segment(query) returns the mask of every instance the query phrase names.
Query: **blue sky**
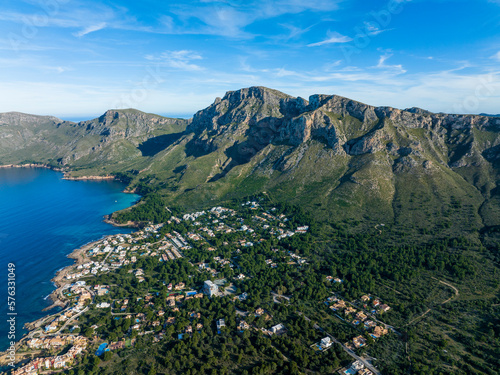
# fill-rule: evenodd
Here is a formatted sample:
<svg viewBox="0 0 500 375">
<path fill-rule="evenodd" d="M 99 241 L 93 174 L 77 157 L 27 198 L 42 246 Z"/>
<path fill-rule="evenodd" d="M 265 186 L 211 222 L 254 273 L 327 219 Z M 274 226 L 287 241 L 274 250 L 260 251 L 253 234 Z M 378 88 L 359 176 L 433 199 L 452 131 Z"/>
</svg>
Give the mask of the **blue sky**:
<svg viewBox="0 0 500 375">
<path fill-rule="evenodd" d="M 416 106 L 438 112 L 471 113 L 500 113 L 500 0 L 287 0 L 164 1 L 18 0 L 0 4 L 0 112 L 14 111 L 55 115 L 64 119 L 93 118 L 112 108 L 134 108 L 159 114 L 189 117 L 196 111 L 207 106 L 227 91 L 255 85 L 271 87 L 295 96 L 307 97 L 316 93 L 341 95 L 374 105 L 386 105 L 401 108 Z"/>
</svg>

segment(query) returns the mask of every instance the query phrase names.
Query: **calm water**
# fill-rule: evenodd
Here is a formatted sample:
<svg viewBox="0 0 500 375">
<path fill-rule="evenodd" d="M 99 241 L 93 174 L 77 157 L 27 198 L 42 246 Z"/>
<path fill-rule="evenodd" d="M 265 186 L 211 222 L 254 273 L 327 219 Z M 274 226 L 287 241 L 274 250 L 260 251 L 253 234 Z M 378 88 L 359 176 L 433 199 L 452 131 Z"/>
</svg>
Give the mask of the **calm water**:
<svg viewBox="0 0 500 375">
<path fill-rule="evenodd" d="M 124 186 L 120 183 L 113 181 L 70 181 L 62 180 L 62 173 L 44 169 L 15 168 L 17 169 L 0 169 L 0 307 L 0 350 L 4 350 L 8 347 L 7 302 L 7 265 L 11 262 L 16 265 L 16 287 L 17 339 L 27 332 L 22 328 L 24 323 L 35 320 L 48 314 L 40 311 L 51 304 L 47 297 L 54 289 L 54 285 L 50 281 L 58 270 L 73 263 L 74 261 L 65 257 L 78 247 L 107 235 L 131 232 L 126 228 L 116 228 L 103 222 L 103 216 L 112 212 L 132 205 L 139 197 L 135 195 L 122 193 Z"/>
</svg>

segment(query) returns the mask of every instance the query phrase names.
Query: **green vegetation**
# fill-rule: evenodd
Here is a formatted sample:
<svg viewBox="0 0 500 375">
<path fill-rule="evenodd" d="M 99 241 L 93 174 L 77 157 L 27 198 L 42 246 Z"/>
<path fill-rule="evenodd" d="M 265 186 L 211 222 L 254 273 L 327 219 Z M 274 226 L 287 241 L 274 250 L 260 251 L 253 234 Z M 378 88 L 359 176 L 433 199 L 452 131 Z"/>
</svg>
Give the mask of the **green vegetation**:
<svg viewBox="0 0 500 375">
<path fill-rule="evenodd" d="M 127 373 L 253 374 L 330 373 L 354 361 L 338 344 L 318 355 L 311 347 L 329 333 L 344 343 L 359 335 L 366 338 L 368 345 L 355 351 L 378 359 L 372 363 L 384 374 L 494 374 L 500 363 L 500 332 L 497 327 L 500 320 L 500 269 L 494 259 L 496 255 L 481 244 L 479 233 L 472 231 L 465 236 L 447 236 L 448 228 L 444 227 L 425 241 L 397 226 L 384 225 L 357 231 L 362 224 L 352 220 L 337 222 L 319 221 L 302 209 L 289 204 L 273 203 L 265 193 L 245 199 L 228 202 L 225 206 L 236 213 L 217 220 L 207 214 L 198 217 L 199 225 L 189 220 L 173 221 L 170 212 L 168 223 L 136 243 L 154 252 L 158 241 L 173 230 L 185 236 L 205 228 L 214 230 L 214 237 L 189 242 L 191 247 L 183 250 L 183 258 L 167 262 L 158 262 L 158 258 L 139 256 L 136 263 L 125 265 L 115 272 L 107 273 L 87 280 L 97 285 L 112 285 L 110 295 L 97 297 L 96 302 L 117 301 L 110 309 L 94 309 L 79 320 L 85 336 L 98 336 L 95 346 L 102 341 L 134 340 L 134 344 L 112 353 L 106 352 L 99 362 L 90 354 L 79 366 L 67 373 L 104 374 Z M 351 316 L 331 310 L 324 302 L 332 296 L 348 301 L 359 309 L 364 295 L 376 296 L 391 307 L 390 311 L 376 316 L 397 331 L 374 340 L 361 326 L 353 325 Z M 205 280 L 212 279 L 209 269 L 217 270 L 216 278 L 230 280 L 235 289 L 229 296 L 186 300 L 176 304 L 177 310 L 167 306 L 168 284 L 184 283 L 187 290 L 199 290 Z M 305 224 L 310 227 L 307 233 L 279 239 L 269 233 L 255 217 L 266 217 L 261 211 L 282 218 L 280 226 L 285 231 Z M 162 198 L 150 193 L 141 209 L 132 210 L 127 220 L 139 221 L 143 217 L 154 218 L 164 208 Z M 259 330 L 282 322 L 286 328 L 285 334 L 268 336 L 255 329 L 239 331 L 238 324 L 242 319 Z M 221 221 L 230 228 L 245 225 L 255 230 L 250 235 L 243 231 L 216 231 Z M 203 328 L 179 339 L 178 334 L 200 323 Z M 135 323 L 127 314 L 142 316 L 139 331 L 132 328 Z M 215 323 L 219 319 L 225 319 L 226 327 L 217 335 Z M 144 270 L 144 281 L 139 283 L 133 272 L 138 269 Z M 256 210 L 247 205 L 246 201 L 258 201 L 261 208 Z M 124 310 L 117 309 L 125 298 L 129 301 Z M 233 299 L 242 292 L 249 296 L 244 300 Z M 241 247 L 241 242 L 254 241 L 254 246 Z M 265 315 L 254 316 L 253 312 L 261 307 Z M 221 263 L 214 259 L 227 259 L 233 266 Z M 340 278 L 342 283 L 328 281 L 327 277 Z M 292 255 L 305 259 L 302 265 Z M 207 270 L 198 268 L 198 264 L 207 264 Z M 164 310 L 166 315 L 158 316 L 159 310 Z M 98 327 L 95 332 L 88 330 L 91 326 Z M 144 335 L 138 334 L 143 330 L 152 332 Z M 175 216 L 184 213 L 174 209 Z M 244 279 L 236 278 L 240 273 L 245 275 Z M 273 292 L 287 297 L 274 297 Z M 268 260 L 277 264 L 272 268 Z"/>
<path fill-rule="evenodd" d="M 344 344 L 359 336 L 368 342 L 355 352 L 377 358 L 373 363 L 385 374 L 496 374 L 500 365 L 500 267 L 500 165 L 498 159 L 498 128 L 490 118 L 412 112 L 372 107 L 337 96 L 316 98 L 316 107 L 268 88 L 252 88 L 232 93 L 195 116 L 192 122 L 151 115 L 132 110 L 113 112 L 83 124 L 59 124 L 52 118 L 36 118 L 24 127 L 39 141 L 28 144 L 13 136 L 9 144 L 0 144 L 1 163 L 31 160 L 69 168 L 72 175 L 114 175 L 143 197 L 135 207 L 113 214 L 114 221 L 146 227 L 150 224 L 163 224 L 154 235 L 142 233 L 133 250 L 136 260 L 95 277 L 92 282 L 113 286 L 109 296 L 97 297 L 95 301 L 115 304 L 106 310 L 91 309 L 81 317 L 82 333 L 98 342 L 124 340 L 127 347 L 97 359 L 89 354 L 72 374 L 248 374 L 329 373 L 347 365 L 352 358 L 338 345 L 319 353 L 312 348 L 327 332 Z M 205 280 L 228 279 L 226 297 L 179 300 L 167 308 L 168 283 L 180 283 L 199 291 Z M 366 330 L 345 311 L 349 306 L 370 313 L 374 297 L 380 299 L 391 308 L 376 315 L 391 331 L 374 340 L 372 328 Z M 201 237 L 183 250 L 182 258 L 159 261 L 161 242 L 175 231 L 183 236 Z M 225 216 L 223 229 L 219 229 L 220 217 L 184 219 L 182 215 L 220 205 L 236 212 Z M 135 322 L 115 310 L 127 298 L 123 314 L 143 314 L 148 334 L 133 328 Z M 257 201 L 274 231 L 272 235 L 246 201 Z M 261 331 L 281 322 L 286 326 L 286 333 L 268 336 Z M 237 332 L 241 311 L 254 329 Z M 204 328 L 180 339 L 178 335 L 199 322 Z M 282 234 L 308 224 L 308 233 L 286 236 Z M 344 301 L 349 305 L 332 311 L 332 299 Z M 216 334 L 215 320 L 225 318 L 226 327 Z M 16 127 L 4 125 L 1 132 L 11 134 Z M 261 307 L 269 318 L 253 314 Z M 95 258 L 102 262 L 107 255 L 101 254 Z M 245 292 L 248 298 L 233 298 Z M 189 315 L 199 311 L 201 318 Z M 156 316 L 164 308 L 165 316 Z"/>
</svg>

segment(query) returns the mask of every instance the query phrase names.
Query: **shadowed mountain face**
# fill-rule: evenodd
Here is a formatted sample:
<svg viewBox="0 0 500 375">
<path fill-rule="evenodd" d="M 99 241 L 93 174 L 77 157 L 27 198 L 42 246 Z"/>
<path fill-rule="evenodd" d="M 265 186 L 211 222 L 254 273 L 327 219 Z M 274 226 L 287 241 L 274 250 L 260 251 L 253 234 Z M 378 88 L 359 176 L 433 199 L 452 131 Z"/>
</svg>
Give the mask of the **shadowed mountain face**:
<svg viewBox="0 0 500 375">
<path fill-rule="evenodd" d="M 146 180 L 159 187 L 169 201 L 195 206 L 219 200 L 265 191 L 274 197 L 313 208 L 319 217 L 353 218 L 400 225 L 437 226 L 464 231 L 500 225 L 499 169 L 500 165 L 500 118 L 488 116 L 436 114 L 417 108 L 402 110 L 386 107 L 374 107 L 335 95 L 313 95 L 307 100 L 262 87 L 252 87 L 228 93 L 208 107 L 196 113 L 192 120 L 170 119 L 133 110 L 109 111 L 98 119 L 74 124 L 51 118 L 8 113 L 0 116 L 0 160 L 2 164 L 30 160 L 70 166 L 75 174 L 97 174 L 139 171 L 130 185 Z"/>
<path fill-rule="evenodd" d="M 143 156 L 153 156 L 155 155 L 167 147 L 172 144 L 183 136 L 183 132 L 176 133 L 166 134 L 155 137 L 150 138 L 144 142 L 139 145 L 138 148 L 142 153 Z"/>
</svg>

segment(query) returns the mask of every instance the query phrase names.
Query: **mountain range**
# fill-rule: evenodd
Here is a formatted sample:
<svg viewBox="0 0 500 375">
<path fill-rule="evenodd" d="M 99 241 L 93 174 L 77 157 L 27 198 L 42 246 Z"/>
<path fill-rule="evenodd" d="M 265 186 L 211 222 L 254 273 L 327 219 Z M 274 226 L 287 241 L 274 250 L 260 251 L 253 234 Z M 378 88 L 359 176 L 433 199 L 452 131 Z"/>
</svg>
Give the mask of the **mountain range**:
<svg viewBox="0 0 500 375">
<path fill-rule="evenodd" d="M 189 120 L 168 118 L 135 110 L 110 110 L 97 119 L 75 123 L 48 116 L 37 116 L 13 112 L 0 114 L 0 165 L 11 164 L 42 163 L 67 170 L 69 177 L 117 175 L 126 180 L 130 188 L 152 186 L 170 203 L 188 207 L 197 207 L 235 197 L 264 192 L 274 199 L 300 204 L 315 213 L 316 217 L 340 220 L 360 220 L 370 223 L 418 228 L 423 233 L 434 230 L 467 232 L 500 228 L 500 117 L 433 113 L 419 108 L 399 109 L 388 107 L 375 107 L 336 95 L 312 95 L 308 100 L 263 87 L 251 87 L 229 92 Z"/>
</svg>

